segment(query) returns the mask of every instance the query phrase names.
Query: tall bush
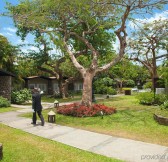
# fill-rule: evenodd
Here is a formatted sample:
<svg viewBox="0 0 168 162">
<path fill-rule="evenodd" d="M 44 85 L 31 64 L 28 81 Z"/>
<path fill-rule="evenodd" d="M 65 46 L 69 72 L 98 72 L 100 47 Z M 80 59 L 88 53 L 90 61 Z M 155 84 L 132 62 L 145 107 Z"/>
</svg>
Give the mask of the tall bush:
<svg viewBox="0 0 168 162">
<path fill-rule="evenodd" d="M 12 103 L 19 104 L 25 103 L 25 102 L 30 100 L 31 98 L 31 91 L 27 89 L 23 89 L 23 90 L 16 91 L 12 91 L 11 100 Z"/>
<path fill-rule="evenodd" d="M 114 80 L 110 79 L 112 78 L 106 77 L 105 78 L 101 78 L 96 80 L 94 83 L 94 93 L 103 94 L 115 95 L 117 93 L 115 89 L 111 87 L 115 85 L 115 84 Z"/>
<path fill-rule="evenodd" d="M 123 84 L 125 88 L 126 87 L 134 87 L 135 85 L 135 84 L 134 80 L 128 79 L 130 80 L 125 80 Z"/>
</svg>

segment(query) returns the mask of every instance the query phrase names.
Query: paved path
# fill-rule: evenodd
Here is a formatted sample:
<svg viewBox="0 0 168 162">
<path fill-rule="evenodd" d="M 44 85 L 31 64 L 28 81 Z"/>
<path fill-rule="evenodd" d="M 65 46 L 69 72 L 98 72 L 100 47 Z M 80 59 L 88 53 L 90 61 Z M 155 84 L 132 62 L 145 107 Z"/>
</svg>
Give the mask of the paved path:
<svg viewBox="0 0 168 162">
<path fill-rule="evenodd" d="M 80 149 L 92 152 L 103 155 L 108 157 L 112 157 L 118 159 L 129 162 L 168 162 L 168 147 L 138 141 L 127 139 L 115 137 L 108 135 L 101 134 L 83 130 L 65 126 L 58 125 L 45 122 L 45 126 L 40 126 L 40 122 L 35 126 L 31 125 L 31 119 L 26 118 L 17 116 L 26 112 L 31 112 L 31 106 L 26 107 L 25 105 L 24 109 L 19 110 L 15 112 L 10 112 L 0 113 L 0 122 L 11 127 L 23 130 L 23 131 L 39 136 L 46 138 L 66 144 Z M 52 105 L 48 104 L 48 108 Z M 43 107 L 47 109 L 47 106 Z"/>
</svg>

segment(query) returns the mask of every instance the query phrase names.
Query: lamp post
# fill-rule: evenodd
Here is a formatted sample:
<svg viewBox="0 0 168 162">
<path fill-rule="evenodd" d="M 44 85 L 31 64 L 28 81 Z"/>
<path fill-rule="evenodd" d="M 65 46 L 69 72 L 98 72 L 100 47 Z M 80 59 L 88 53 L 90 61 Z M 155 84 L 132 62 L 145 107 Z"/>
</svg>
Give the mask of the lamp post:
<svg viewBox="0 0 168 162">
<path fill-rule="evenodd" d="M 57 108 L 59 107 L 59 101 L 55 100 L 54 103 L 54 107 Z"/>
<path fill-rule="evenodd" d="M 51 110 L 48 114 L 48 122 L 51 123 L 55 123 L 55 113 Z"/>
</svg>

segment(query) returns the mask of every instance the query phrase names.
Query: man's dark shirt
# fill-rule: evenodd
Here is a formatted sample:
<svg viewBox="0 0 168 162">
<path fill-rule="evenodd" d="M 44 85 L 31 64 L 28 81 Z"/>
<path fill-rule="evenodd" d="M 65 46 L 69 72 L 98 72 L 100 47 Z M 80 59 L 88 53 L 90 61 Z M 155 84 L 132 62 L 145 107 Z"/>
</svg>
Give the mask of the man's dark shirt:
<svg viewBox="0 0 168 162">
<path fill-rule="evenodd" d="M 32 109 L 34 109 L 34 111 L 38 111 L 42 110 L 41 99 L 41 95 L 38 93 L 36 93 L 32 95 Z"/>
</svg>

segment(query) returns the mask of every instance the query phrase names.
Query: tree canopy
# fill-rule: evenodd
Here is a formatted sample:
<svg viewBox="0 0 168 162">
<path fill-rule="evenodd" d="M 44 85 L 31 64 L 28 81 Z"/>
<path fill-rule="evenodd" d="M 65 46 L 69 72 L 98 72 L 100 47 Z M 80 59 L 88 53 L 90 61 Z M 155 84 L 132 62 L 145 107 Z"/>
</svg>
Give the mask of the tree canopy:
<svg viewBox="0 0 168 162">
<path fill-rule="evenodd" d="M 139 29 L 133 33 L 132 37 L 130 38 L 129 43 L 130 51 L 129 49 L 130 59 L 136 61 L 137 61 L 144 65 L 148 70 L 152 80 L 153 80 L 153 88 L 154 86 L 154 79 L 159 77 L 157 67 L 158 69 L 158 63 L 161 58 L 167 59 L 168 55 L 168 21 L 167 19 L 163 20 L 159 19 L 161 20 L 155 20 L 152 22 L 143 22 Z"/>
<path fill-rule="evenodd" d="M 84 80 L 83 89 L 82 104 L 91 106 L 92 90 L 92 81 L 94 76 L 98 73 L 107 70 L 112 66 L 116 64 L 121 60 L 125 53 L 125 49 L 127 44 L 126 22 L 131 14 L 150 11 L 154 8 L 160 8 L 161 4 L 167 3 L 167 0 L 147 0 L 143 1 L 127 0 L 106 0 L 102 1 L 90 0 L 71 0 L 73 1 L 65 0 L 23 0 L 19 5 L 15 6 L 9 5 L 8 8 L 10 11 L 14 20 L 15 24 L 18 29 L 18 34 L 23 37 L 30 32 L 38 37 L 41 33 L 50 38 L 48 39 L 56 44 L 60 44 L 69 56 L 72 62 L 77 69 L 81 74 Z M 105 52 L 108 46 L 100 48 L 102 44 L 107 43 L 100 40 L 102 35 L 107 33 L 113 33 L 118 38 L 119 42 L 119 50 L 117 54 L 105 63 L 101 65 L 99 60 L 102 55 L 102 48 Z M 90 64 L 86 67 L 77 60 L 75 54 L 85 50 L 85 55 L 88 55 L 90 58 Z M 112 46 L 109 47 L 111 53 L 113 54 Z M 111 44 L 114 42 L 112 40 Z"/>
<path fill-rule="evenodd" d="M 0 68 L 3 68 L 4 69 L 12 72 L 14 70 L 13 68 L 13 64 L 15 61 L 16 56 L 18 52 L 18 48 L 10 44 L 10 43 L 7 39 L 7 38 L 1 35 L 0 36 L 0 45 L 1 43 L 0 48 Z"/>
</svg>

